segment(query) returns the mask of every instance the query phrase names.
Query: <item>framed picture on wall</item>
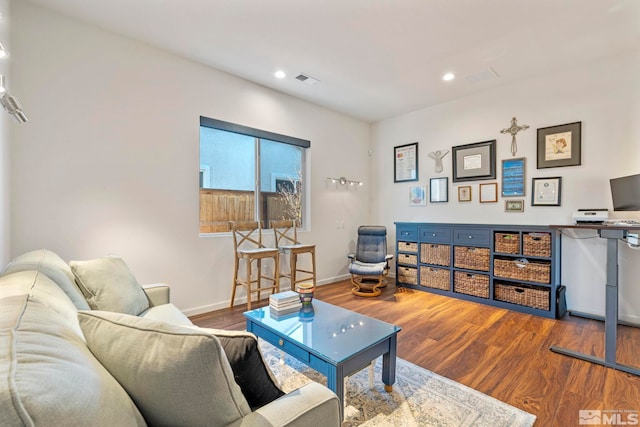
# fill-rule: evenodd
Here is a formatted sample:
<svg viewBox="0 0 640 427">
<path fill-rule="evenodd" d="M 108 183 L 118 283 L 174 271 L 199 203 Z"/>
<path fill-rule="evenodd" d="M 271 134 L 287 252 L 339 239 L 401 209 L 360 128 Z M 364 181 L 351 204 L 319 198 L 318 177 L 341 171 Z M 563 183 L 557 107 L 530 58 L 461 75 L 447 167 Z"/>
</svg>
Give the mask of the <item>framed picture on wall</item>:
<svg viewBox="0 0 640 427">
<path fill-rule="evenodd" d="M 480 189 L 479 188 L 480 196 L 480 203 L 493 203 L 497 202 L 497 183 L 487 183 L 479 185 Z"/>
<path fill-rule="evenodd" d="M 567 124 L 548 127 L 537 129 L 537 169 L 557 167 L 574 166 L 581 164 L 581 121 Z"/>
<path fill-rule="evenodd" d="M 453 169 L 453 182 L 496 179 L 496 140 L 491 140 L 482 142 L 452 147 L 453 157 L 452 155 Z"/>
<path fill-rule="evenodd" d="M 523 212 L 524 210 L 524 200 L 505 200 L 505 211 L 508 212 Z"/>
<path fill-rule="evenodd" d="M 399 182 L 418 181 L 418 142 L 394 147 L 394 182 L 397 183 Z"/>
<path fill-rule="evenodd" d="M 441 178 L 430 178 L 430 203 L 437 203 L 448 202 L 448 178 L 445 177 Z"/>
<path fill-rule="evenodd" d="M 458 201 L 461 202 L 470 202 L 472 199 L 472 190 L 471 186 L 459 186 L 458 189 Z"/>
<path fill-rule="evenodd" d="M 560 206 L 561 202 L 561 177 L 553 177 L 549 178 L 532 178 L 532 206 Z"/>
<path fill-rule="evenodd" d="M 411 186 L 409 190 L 409 206 L 422 206 L 426 205 L 426 186 Z"/>
<path fill-rule="evenodd" d="M 514 159 L 508 159 L 502 160 L 502 197 L 523 197 L 525 194 L 525 158 L 516 158 Z"/>
</svg>

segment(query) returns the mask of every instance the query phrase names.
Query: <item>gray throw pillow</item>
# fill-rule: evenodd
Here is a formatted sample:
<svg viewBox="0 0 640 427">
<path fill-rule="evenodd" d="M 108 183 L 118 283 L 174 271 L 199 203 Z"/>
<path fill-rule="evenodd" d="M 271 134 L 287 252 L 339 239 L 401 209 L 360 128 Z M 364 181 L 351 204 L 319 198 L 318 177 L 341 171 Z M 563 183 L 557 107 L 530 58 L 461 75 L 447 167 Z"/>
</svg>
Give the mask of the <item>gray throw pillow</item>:
<svg viewBox="0 0 640 427">
<path fill-rule="evenodd" d="M 123 387 L 131 397 L 149 425 L 158 426 L 187 427 L 227 425 L 250 413 L 250 408 L 239 387 L 234 380 L 233 373 L 218 339 L 211 334 L 203 331 L 118 313 L 99 311 L 79 311 L 78 318 L 89 348 L 95 356 Z"/>
<path fill-rule="evenodd" d="M 122 258 L 111 256 L 85 261 L 70 261 L 69 264 L 74 275 L 78 286 L 84 294 L 90 307 L 95 310 L 102 310 L 137 315 L 149 308 L 149 301 L 143 289 L 139 284 L 127 265 Z"/>
</svg>

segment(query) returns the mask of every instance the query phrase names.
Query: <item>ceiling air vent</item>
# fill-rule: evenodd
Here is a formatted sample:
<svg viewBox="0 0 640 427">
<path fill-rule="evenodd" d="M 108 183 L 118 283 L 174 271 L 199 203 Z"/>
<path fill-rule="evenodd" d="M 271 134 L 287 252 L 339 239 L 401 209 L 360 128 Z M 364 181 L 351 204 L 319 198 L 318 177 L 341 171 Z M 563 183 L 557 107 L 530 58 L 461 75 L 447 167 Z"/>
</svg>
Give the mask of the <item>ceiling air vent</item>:
<svg viewBox="0 0 640 427">
<path fill-rule="evenodd" d="M 466 80 L 472 83 L 482 82 L 499 78 L 499 74 L 491 67 L 487 67 L 489 68 L 464 76 Z"/>
<path fill-rule="evenodd" d="M 295 77 L 298 81 L 299 81 L 309 85 L 314 85 L 316 84 L 320 81 L 308 75 L 302 73 Z"/>
</svg>

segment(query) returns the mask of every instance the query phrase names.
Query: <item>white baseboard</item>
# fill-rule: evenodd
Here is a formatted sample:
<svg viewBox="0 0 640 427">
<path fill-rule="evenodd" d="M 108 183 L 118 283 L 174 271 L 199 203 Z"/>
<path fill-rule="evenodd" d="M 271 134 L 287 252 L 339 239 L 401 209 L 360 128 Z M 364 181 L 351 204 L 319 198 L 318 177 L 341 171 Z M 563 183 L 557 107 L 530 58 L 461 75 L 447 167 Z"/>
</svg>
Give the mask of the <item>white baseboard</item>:
<svg viewBox="0 0 640 427">
<path fill-rule="evenodd" d="M 219 310 L 229 307 L 230 301 L 226 300 L 217 303 L 204 305 L 183 310 L 181 311 L 188 317 Z M 348 274 L 341 275 L 332 277 L 317 281 L 317 286 L 326 285 L 347 279 L 351 276 Z M 236 301 L 234 305 L 239 305 L 246 304 L 246 296 L 236 298 Z M 267 297 L 262 299 L 268 298 L 268 292 Z"/>
<path fill-rule="evenodd" d="M 590 318 L 596 320 L 604 321 L 605 317 L 604 313 L 594 313 L 587 311 L 572 310 L 568 310 L 568 312 L 576 316 Z M 625 314 L 619 313 L 618 320 L 631 326 L 640 327 L 640 316 L 635 315 L 631 314 Z"/>
</svg>

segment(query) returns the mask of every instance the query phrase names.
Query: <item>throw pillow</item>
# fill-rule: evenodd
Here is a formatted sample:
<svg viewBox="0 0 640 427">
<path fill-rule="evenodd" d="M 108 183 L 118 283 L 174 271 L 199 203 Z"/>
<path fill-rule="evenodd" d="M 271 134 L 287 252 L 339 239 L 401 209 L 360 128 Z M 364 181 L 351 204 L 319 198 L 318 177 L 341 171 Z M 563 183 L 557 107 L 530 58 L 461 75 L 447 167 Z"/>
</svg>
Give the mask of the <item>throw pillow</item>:
<svg viewBox="0 0 640 427">
<path fill-rule="evenodd" d="M 127 391 L 149 425 L 173 427 L 227 425 L 251 412 L 249 406 L 233 377 L 233 373 L 218 339 L 209 333 L 166 323 L 118 313 L 99 311 L 80 311 L 78 315 L 80 324 L 90 350 L 101 363 Z"/>
<path fill-rule="evenodd" d="M 217 337 L 223 348 L 231 366 L 236 382 L 240 387 L 252 410 L 255 410 L 286 394 L 278 387 L 271 371 L 265 364 L 258 346 L 257 338 L 251 333 L 240 331 L 230 331 L 201 328 L 203 330 L 211 333 Z"/>
<path fill-rule="evenodd" d="M 70 261 L 69 264 L 76 279 L 76 282 L 85 295 L 90 307 L 95 310 L 102 310 L 137 315 L 149 308 L 149 301 L 143 289 L 139 284 L 122 258 L 111 256 L 85 261 Z"/>
</svg>

